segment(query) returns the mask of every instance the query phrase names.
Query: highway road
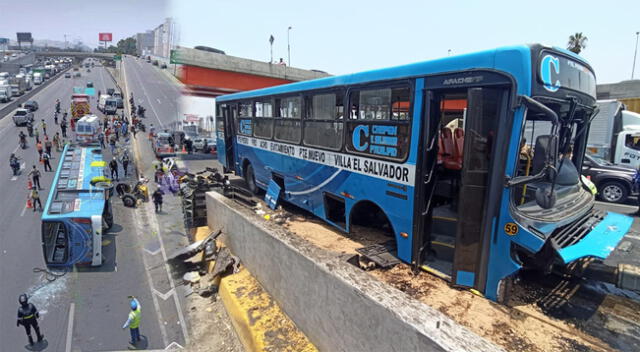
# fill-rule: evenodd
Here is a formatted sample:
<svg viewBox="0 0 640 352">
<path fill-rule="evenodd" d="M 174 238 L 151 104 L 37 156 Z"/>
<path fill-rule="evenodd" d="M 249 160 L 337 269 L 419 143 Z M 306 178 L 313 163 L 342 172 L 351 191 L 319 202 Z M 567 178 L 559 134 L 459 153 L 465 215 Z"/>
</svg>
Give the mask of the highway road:
<svg viewBox="0 0 640 352">
<path fill-rule="evenodd" d="M 134 295 L 140 298 L 143 309 L 141 332 L 146 338 L 148 349 L 163 349 L 173 341 L 183 345 L 184 341 L 179 339 L 183 331 L 179 326 L 174 332 L 172 325 L 160 320 L 161 310 L 154 309 L 153 285 L 149 281 L 142 255 L 144 248 L 140 242 L 140 231 L 136 224 L 132 210 L 115 205 L 116 224 L 112 232 L 104 236 L 105 265 L 97 269 L 85 268 L 76 269 L 50 283 L 41 272 L 33 271 L 44 267 L 40 238 L 40 214 L 25 208 L 27 175 L 28 169 L 37 164 L 37 155 L 34 139 L 29 139 L 29 149 L 18 150 L 17 135 L 20 128 L 15 127 L 9 116 L 0 119 L 0 140 L 5 144 L 0 150 L 0 181 L 0 197 L 4 200 L 5 208 L 0 214 L 0 225 L 3 229 L 0 239 L 0 337 L 2 351 L 23 351 L 27 341 L 23 328 L 15 326 L 18 294 L 28 292 L 41 312 L 40 324 L 46 339 L 46 344 L 36 346 L 36 350 L 46 349 L 52 351 L 113 351 L 127 349 L 128 331 L 121 329 L 128 312 L 128 295 Z M 115 85 L 104 68 L 96 67 L 89 73 L 82 69 L 82 78 L 59 78 L 33 98 L 40 103 L 40 109 L 35 112 L 36 121 L 46 119 L 49 131 L 59 130 L 52 119 L 56 99 L 61 99 L 63 111 L 69 108 L 69 98 L 74 86 L 85 86 L 87 81 L 93 81 L 97 93 Z M 9 155 L 14 151 L 21 159 L 23 170 L 21 175 L 13 177 L 8 163 Z M 49 191 L 53 172 L 43 173 L 41 199 L 45 201 Z M 52 165 L 57 165 L 59 153 L 54 152 Z M 95 113 L 96 100 L 92 99 L 91 106 Z M 131 67 L 131 71 L 139 74 L 136 67 Z M 171 315 L 164 314 L 165 319 Z"/>
</svg>

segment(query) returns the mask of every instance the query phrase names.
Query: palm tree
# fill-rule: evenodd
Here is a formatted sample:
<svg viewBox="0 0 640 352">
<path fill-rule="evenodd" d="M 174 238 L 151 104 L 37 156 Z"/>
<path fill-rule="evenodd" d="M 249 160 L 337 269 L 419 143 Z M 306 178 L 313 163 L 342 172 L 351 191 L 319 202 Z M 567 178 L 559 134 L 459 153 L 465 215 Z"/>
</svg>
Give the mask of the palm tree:
<svg viewBox="0 0 640 352">
<path fill-rule="evenodd" d="M 589 39 L 581 33 L 583 32 L 576 32 L 576 33 L 570 36 L 569 38 L 568 45 L 567 49 L 577 54 L 579 54 L 585 47 L 586 49 L 586 43 Z"/>
</svg>

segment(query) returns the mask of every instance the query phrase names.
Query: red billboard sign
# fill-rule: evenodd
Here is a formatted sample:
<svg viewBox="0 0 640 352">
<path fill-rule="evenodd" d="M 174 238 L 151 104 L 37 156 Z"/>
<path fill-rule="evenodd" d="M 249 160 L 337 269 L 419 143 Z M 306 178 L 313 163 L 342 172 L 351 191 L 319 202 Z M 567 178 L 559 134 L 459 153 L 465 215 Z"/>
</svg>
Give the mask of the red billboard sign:
<svg viewBox="0 0 640 352">
<path fill-rule="evenodd" d="M 112 33 L 99 33 L 99 41 L 104 41 L 111 42 L 112 40 Z"/>
</svg>

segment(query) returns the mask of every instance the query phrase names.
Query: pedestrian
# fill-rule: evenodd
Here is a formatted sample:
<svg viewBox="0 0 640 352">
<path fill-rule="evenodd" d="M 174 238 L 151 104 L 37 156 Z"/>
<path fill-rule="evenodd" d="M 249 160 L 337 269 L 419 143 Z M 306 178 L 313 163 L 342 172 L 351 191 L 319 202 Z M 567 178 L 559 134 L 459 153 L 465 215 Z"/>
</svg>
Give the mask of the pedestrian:
<svg viewBox="0 0 640 352">
<path fill-rule="evenodd" d="M 54 112 L 54 122 L 57 126 L 58 124 L 58 113 L 56 112 Z"/>
<path fill-rule="evenodd" d="M 111 154 L 114 155 L 115 155 L 116 145 L 116 140 L 115 135 L 112 134 L 109 142 L 111 150 Z"/>
<path fill-rule="evenodd" d="M 42 155 L 42 158 L 44 166 L 44 170 L 45 172 L 50 171 L 52 171 L 52 168 L 50 164 L 50 157 L 51 159 L 50 153 L 45 151 Z"/>
<path fill-rule="evenodd" d="M 53 147 L 51 140 L 50 141 L 48 137 L 45 137 L 45 141 L 44 144 L 46 152 L 50 154 L 48 155 L 51 155 L 52 145 Z"/>
<path fill-rule="evenodd" d="M 40 179 L 41 174 L 39 170 L 36 167 L 36 165 L 33 165 L 32 169 L 29 173 L 29 174 L 27 175 L 32 177 L 33 185 L 34 187 L 37 186 L 37 188 L 41 190 Z"/>
<path fill-rule="evenodd" d="M 53 143 L 56 148 L 56 151 L 59 152 L 61 151 L 61 143 L 59 131 L 58 133 L 57 131 L 53 138 Z"/>
<path fill-rule="evenodd" d="M 60 127 L 61 129 L 61 131 L 62 137 L 67 138 L 67 133 L 66 135 L 67 127 L 66 123 L 64 123 L 64 120 Z"/>
<path fill-rule="evenodd" d="M 42 210 L 42 204 L 40 199 L 38 190 L 35 185 L 34 185 L 31 190 L 31 192 L 30 196 L 32 199 L 33 205 L 32 203 L 33 209 L 33 211 L 36 212 L 38 207 Z M 36 205 L 37 203 L 37 207 Z"/>
<path fill-rule="evenodd" d="M 152 195 L 153 202 L 155 206 L 155 212 L 158 213 L 162 211 L 162 207 L 163 199 L 164 192 L 159 188 L 157 188 L 155 192 Z"/>
<path fill-rule="evenodd" d="M 135 125 L 131 125 L 131 132 L 133 136 L 134 139 L 136 136 L 137 131 L 135 127 Z"/>
<path fill-rule="evenodd" d="M 124 177 L 127 177 L 128 173 L 128 165 L 130 160 L 129 157 L 128 152 L 125 151 L 121 160 L 124 172 Z"/>
<path fill-rule="evenodd" d="M 135 349 L 135 345 L 141 340 L 139 329 L 141 317 L 141 307 L 140 303 L 135 296 L 128 297 L 131 299 L 130 304 L 131 311 L 129 312 L 128 317 L 122 328 L 126 329 L 128 326 L 130 330 L 131 340 L 129 342 Z"/>
<path fill-rule="evenodd" d="M 116 158 L 114 156 L 110 162 L 109 164 L 111 172 L 111 178 L 116 180 L 117 181 L 119 180 L 118 173 L 118 166 Z"/>
<path fill-rule="evenodd" d="M 40 143 L 39 135 L 39 131 L 36 127 L 33 132 L 35 140 L 36 140 L 36 143 Z"/>
<path fill-rule="evenodd" d="M 100 144 L 101 148 L 104 149 L 106 148 L 105 143 L 105 134 L 101 131 L 98 136 L 98 137 Z"/>
<path fill-rule="evenodd" d="M 17 318 L 17 326 L 23 325 L 25 329 L 28 338 L 29 344 L 31 347 L 34 343 L 33 339 L 31 335 L 31 328 L 33 327 L 36 333 L 37 343 L 42 342 L 45 335 L 41 334 L 37 319 L 39 319 L 39 313 L 37 309 L 33 304 L 28 302 L 28 295 L 24 293 L 19 296 L 19 300 L 20 306 L 18 309 Z"/>
<path fill-rule="evenodd" d="M 46 132 L 47 125 L 44 119 L 42 119 L 41 122 L 41 126 L 43 131 L 43 135 L 47 135 L 47 130 Z"/>
<path fill-rule="evenodd" d="M 42 143 L 39 140 L 36 145 L 36 148 L 39 155 L 39 160 L 41 160 L 42 159 L 43 147 Z"/>
</svg>

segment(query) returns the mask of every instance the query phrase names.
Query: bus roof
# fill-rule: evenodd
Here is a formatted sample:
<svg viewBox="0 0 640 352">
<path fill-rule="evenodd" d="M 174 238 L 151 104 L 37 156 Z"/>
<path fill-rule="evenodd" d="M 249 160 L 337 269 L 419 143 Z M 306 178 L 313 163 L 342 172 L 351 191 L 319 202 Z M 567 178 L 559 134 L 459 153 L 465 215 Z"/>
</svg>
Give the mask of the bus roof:
<svg viewBox="0 0 640 352">
<path fill-rule="evenodd" d="M 268 95 L 273 95 L 318 89 L 323 89 L 346 85 L 352 85 L 376 81 L 405 78 L 473 69 L 494 69 L 510 73 L 518 82 L 518 94 L 529 94 L 531 90 L 531 59 L 532 47 L 549 49 L 560 52 L 590 67 L 584 59 L 577 55 L 561 48 L 544 46 L 537 44 L 502 47 L 495 49 L 443 58 L 398 66 L 344 75 L 327 77 L 254 90 L 230 94 L 217 97 L 215 101 L 220 102 L 247 99 Z"/>
<path fill-rule="evenodd" d="M 60 160 L 44 210 L 41 220 L 52 220 L 70 217 L 89 217 L 93 215 L 101 215 L 104 209 L 105 201 L 104 192 L 91 185 L 91 179 L 102 175 L 107 163 L 103 160 L 101 148 L 97 147 L 82 147 L 67 145 L 61 155 Z"/>
</svg>

